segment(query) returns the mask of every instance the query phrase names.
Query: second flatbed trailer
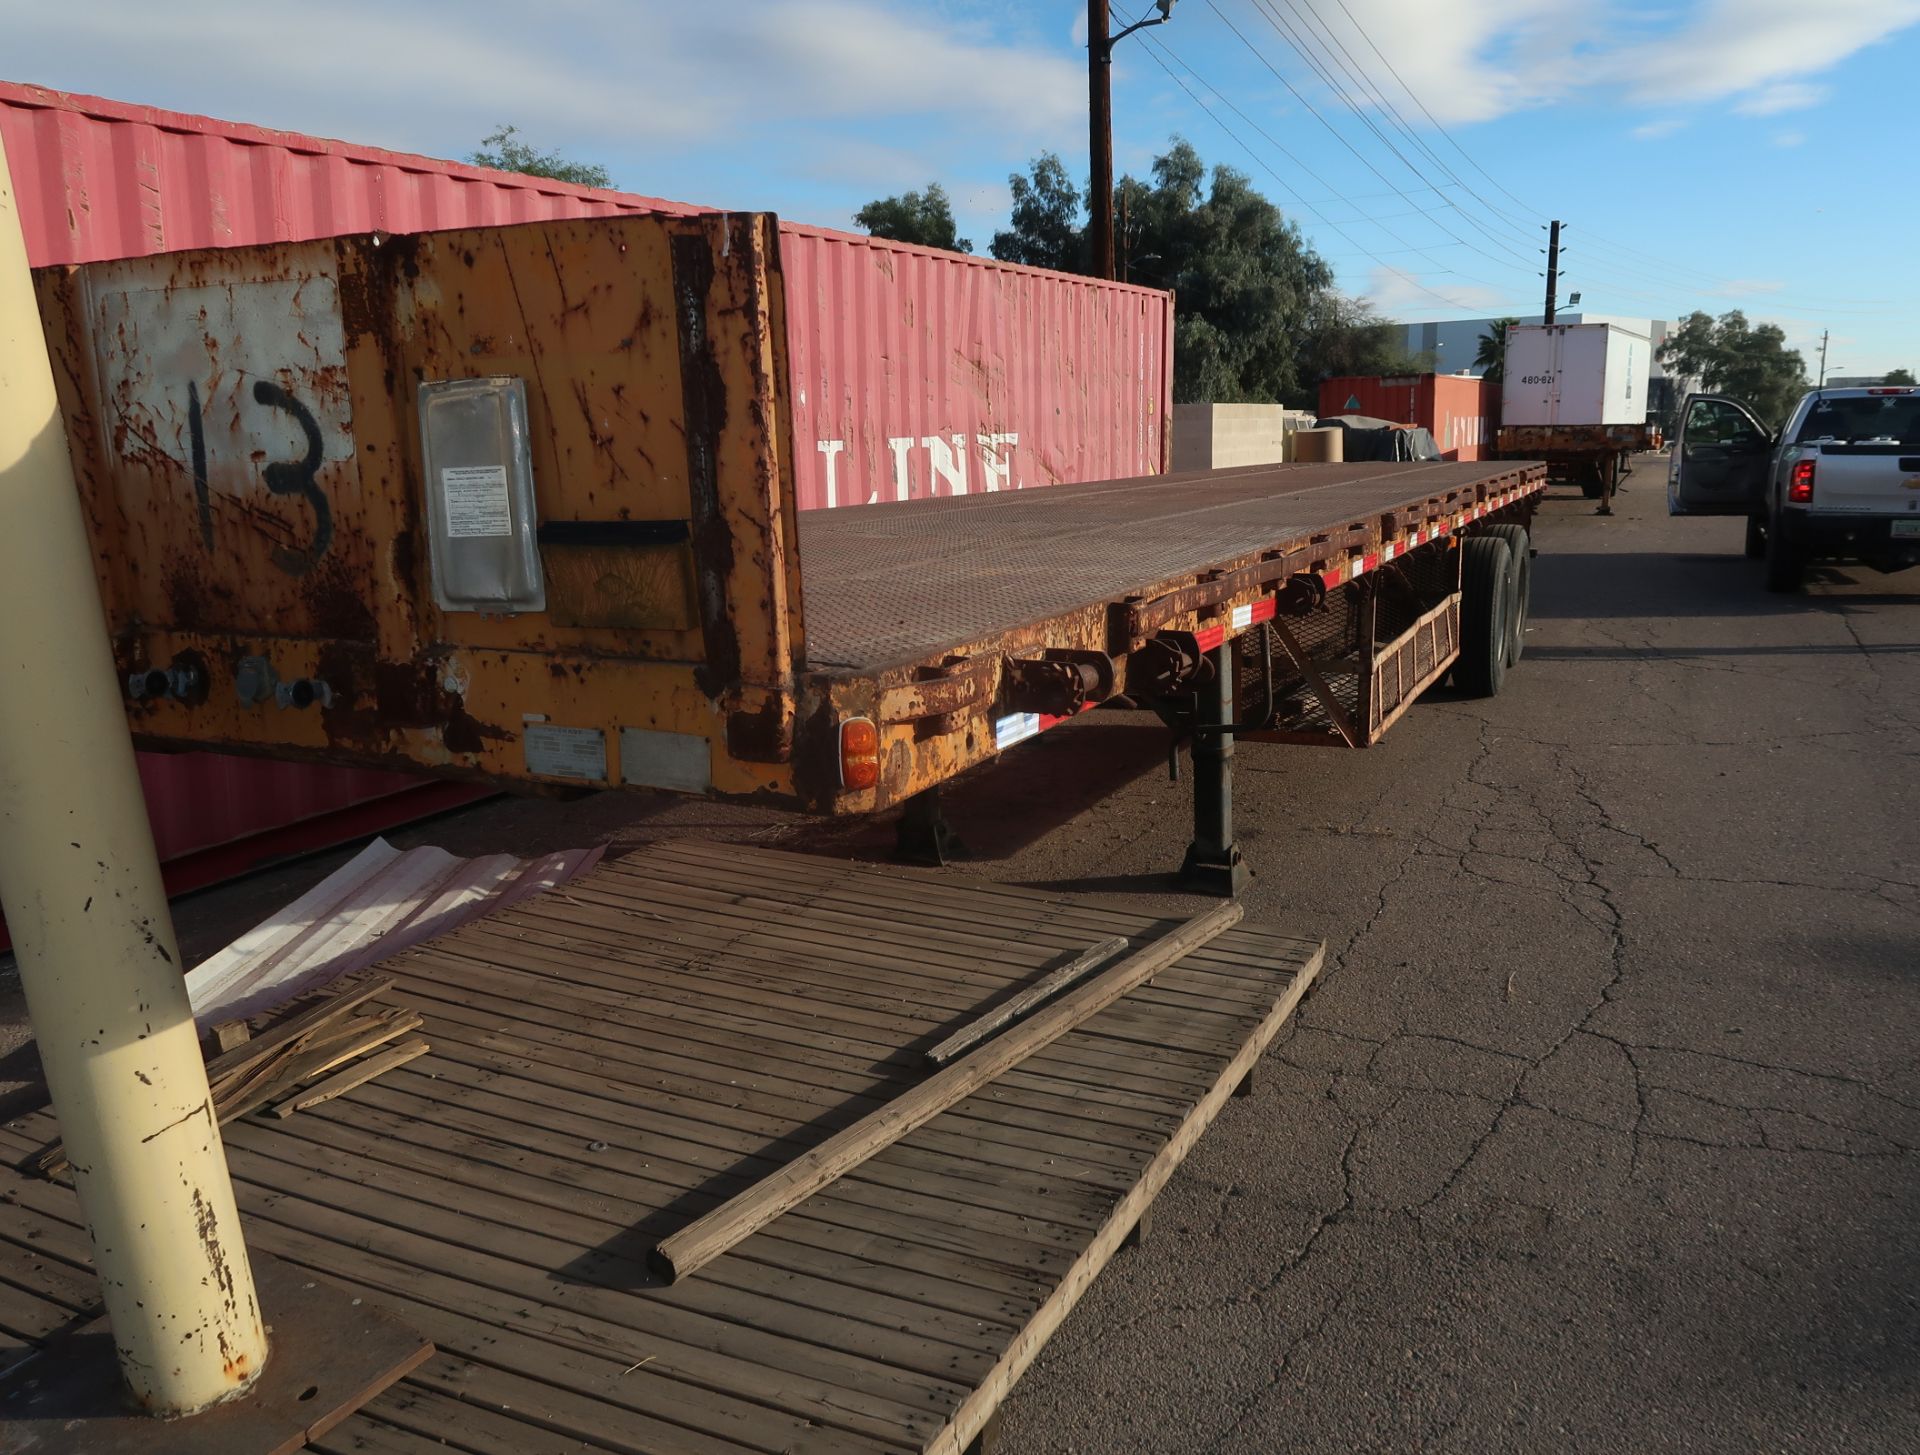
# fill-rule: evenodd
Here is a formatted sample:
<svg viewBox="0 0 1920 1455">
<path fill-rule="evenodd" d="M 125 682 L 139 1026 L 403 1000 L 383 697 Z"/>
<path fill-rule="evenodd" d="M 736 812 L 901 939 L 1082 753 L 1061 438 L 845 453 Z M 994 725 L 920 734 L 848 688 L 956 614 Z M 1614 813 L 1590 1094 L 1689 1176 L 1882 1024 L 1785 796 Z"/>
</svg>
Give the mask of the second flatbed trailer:
<svg viewBox="0 0 1920 1455">
<path fill-rule="evenodd" d="M 1231 765 L 1235 738 L 1365 747 L 1449 671 L 1466 691 L 1493 693 L 1522 648 L 1531 521 L 1545 468 L 1519 462 L 1271 466 L 798 513 L 777 230 L 769 215 L 616 218 L 164 255 L 40 274 L 41 301 L 133 726 L 142 743 L 410 769 L 525 788 L 649 787 L 741 798 L 838 816 L 902 807 L 909 846 L 937 858 L 945 841 L 934 792 L 957 775 L 1093 707 L 1151 709 L 1193 747 L 1196 823 L 1185 866 L 1195 883 L 1230 893 L 1245 874 L 1232 828 Z"/>
</svg>

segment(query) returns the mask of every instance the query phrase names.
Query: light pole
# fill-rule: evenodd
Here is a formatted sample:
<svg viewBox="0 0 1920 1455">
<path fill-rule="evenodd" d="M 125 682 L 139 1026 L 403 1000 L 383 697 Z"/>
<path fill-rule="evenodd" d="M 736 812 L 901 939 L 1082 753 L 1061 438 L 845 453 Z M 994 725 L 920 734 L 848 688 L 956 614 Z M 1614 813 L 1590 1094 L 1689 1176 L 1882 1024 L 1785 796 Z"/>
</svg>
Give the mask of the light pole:
<svg viewBox="0 0 1920 1455">
<path fill-rule="evenodd" d="M 17 689 L 0 694 L 0 893 L 49 1090 L 70 1164 L 122 1372 L 138 1407 L 167 1416 L 189 1415 L 242 1392 L 262 1373 L 267 1341 L 144 803 L 28 262 L 4 150 L 0 147 L 0 649 Z"/>
<path fill-rule="evenodd" d="M 1110 66 L 1113 45 L 1139 29 L 1166 23 L 1177 0 L 1154 0 L 1159 14 L 1136 22 L 1110 36 L 1109 0 L 1088 0 L 1089 86 L 1090 90 L 1091 226 L 1092 266 L 1097 277 L 1115 279 Z"/>
</svg>

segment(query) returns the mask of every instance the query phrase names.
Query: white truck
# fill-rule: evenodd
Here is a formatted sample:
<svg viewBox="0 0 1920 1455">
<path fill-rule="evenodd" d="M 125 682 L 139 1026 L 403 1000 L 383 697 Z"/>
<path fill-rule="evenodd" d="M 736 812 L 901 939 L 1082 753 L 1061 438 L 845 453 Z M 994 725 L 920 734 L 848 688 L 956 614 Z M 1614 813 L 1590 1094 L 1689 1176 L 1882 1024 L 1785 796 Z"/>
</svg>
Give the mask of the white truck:
<svg viewBox="0 0 1920 1455">
<path fill-rule="evenodd" d="M 1514 326 L 1509 329 L 1505 349 L 1501 424 L 1496 441 L 1499 458 L 1545 460 L 1553 472 L 1576 481 L 1588 498 L 1600 499 L 1602 513 L 1610 513 L 1610 498 L 1633 453 L 1658 447 L 1658 436 L 1647 417 L 1646 383 L 1651 350 L 1650 339 L 1611 322 Z"/>
<path fill-rule="evenodd" d="M 1808 564 L 1815 559 L 1857 560 L 1885 573 L 1920 564 L 1920 388 L 1894 386 L 1815 389 L 1803 395 L 1776 436 L 1744 403 L 1721 395 L 1695 394 L 1687 398 L 1669 466 L 1668 503 L 1672 515 L 1743 515 L 1747 518 L 1746 553 L 1765 560 L 1767 589 L 1787 593 L 1800 587 Z"/>
</svg>

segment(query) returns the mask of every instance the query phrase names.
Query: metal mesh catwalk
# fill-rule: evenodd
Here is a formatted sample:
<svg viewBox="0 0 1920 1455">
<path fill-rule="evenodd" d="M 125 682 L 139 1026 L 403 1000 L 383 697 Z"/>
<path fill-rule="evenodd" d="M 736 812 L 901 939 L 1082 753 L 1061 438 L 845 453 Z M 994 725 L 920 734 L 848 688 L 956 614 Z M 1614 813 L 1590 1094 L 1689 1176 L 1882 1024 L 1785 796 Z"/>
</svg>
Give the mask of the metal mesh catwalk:
<svg viewBox="0 0 1920 1455">
<path fill-rule="evenodd" d="M 1286 465 L 1065 486 L 1015 493 L 932 499 L 802 513 L 799 532 L 809 666 L 824 671 L 875 671 L 923 660 L 956 647 L 1131 595 L 1153 596 L 1200 573 L 1358 523 L 1376 523 L 1383 513 L 1517 474 L 1526 467 L 1510 462 L 1367 463 Z"/>
</svg>

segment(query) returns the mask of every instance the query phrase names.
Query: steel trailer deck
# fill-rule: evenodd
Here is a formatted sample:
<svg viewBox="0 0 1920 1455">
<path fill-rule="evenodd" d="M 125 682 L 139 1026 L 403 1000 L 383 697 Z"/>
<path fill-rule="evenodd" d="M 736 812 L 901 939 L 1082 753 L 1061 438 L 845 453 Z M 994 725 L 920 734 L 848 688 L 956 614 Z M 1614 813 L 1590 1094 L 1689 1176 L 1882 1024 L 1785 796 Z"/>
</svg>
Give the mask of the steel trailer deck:
<svg viewBox="0 0 1920 1455">
<path fill-rule="evenodd" d="M 900 502 L 802 513 L 798 528 L 810 668 L 837 674 L 874 674 L 930 660 L 970 644 L 1112 603 L 1155 597 L 1263 555 L 1327 548 L 1314 559 L 1338 567 L 1401 534 L 1392 524 L 1428 514 L 1466 513 L 1521 480 L 1530 467 L 1514 462 L 1353 463 L 1264 466 L 1052 487 L 1043 490 Z"/>
</svg>

